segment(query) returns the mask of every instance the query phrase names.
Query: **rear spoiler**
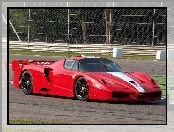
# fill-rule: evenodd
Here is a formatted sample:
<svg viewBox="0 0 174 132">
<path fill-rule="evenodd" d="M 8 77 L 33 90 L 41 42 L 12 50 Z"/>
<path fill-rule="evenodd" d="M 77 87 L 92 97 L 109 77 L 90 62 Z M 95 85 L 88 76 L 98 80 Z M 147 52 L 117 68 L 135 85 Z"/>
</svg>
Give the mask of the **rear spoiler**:
<svg viewBox="0 0 174 132">
<path fill-rule="evenodd" d="M 12 70 L 15 71 L 20 71 L 21 70 L 21 66 L 24 65 L 31 65 L 29 64 L 38 65 L 50 65 L 54 63 L 55 63 L 55 61 L 51 61 L 39 60 L 13 60 L 12 63 Z"/>
<path fill-rule="evenodd" d="M 25 65 L 26 64 L 27 65 L 28 64 L 27 60 L 13 60 L 12 63 L 12 70 L 15 71 L 20 71 L 21 69 L 21 65 Z"/>
</svg>

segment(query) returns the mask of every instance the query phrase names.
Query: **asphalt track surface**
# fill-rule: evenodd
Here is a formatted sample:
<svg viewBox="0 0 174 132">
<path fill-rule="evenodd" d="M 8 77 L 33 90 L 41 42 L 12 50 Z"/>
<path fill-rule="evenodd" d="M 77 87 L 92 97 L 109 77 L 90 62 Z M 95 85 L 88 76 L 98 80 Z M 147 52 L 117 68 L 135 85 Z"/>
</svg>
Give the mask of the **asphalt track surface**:
<svg viewBox="0 0 174 132">
<path fill-rule="evenodd" d="M 64 122 L 74 124 L 166 124 L 166 101 L 165 99 L 158 101 L 142 103 L 135 103 L 101 102 L 84 102 L 76 100 L 65 98 L 49 96 L 31 95 L 24 95 L 20 90 L 13 88 L 11 84 L 9 87 L 9 119 L 35 120 Z M 166 75 L 166 61 L 143 61 L 121 60 L 113 60 L 116 62 L 126 71 L 142 71 L 147 73 L 151 75 Z M 32 56 L 14 55 L 10 55 L 10 59 L 28 59 L 57 60 L 62 57 L 48 57 Z M 12 71 L 10 67 L 9 75 L 9 80 L 12 80 Z"/>
</svg>

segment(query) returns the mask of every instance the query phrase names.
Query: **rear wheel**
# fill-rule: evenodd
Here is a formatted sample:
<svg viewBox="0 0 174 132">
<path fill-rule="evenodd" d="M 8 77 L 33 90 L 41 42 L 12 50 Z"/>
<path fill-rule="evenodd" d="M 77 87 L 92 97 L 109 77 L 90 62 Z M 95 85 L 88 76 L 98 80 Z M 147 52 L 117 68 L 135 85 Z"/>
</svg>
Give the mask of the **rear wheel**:
<svg viewBox="0 0 174 132">
<path fill-rule="evenodd" d="M 30 72 L 26 70 L 27 71 L 25 71 L 22 73 L 20 86 L 24 94 L 29 95 L 33 94 L 33 86 L 32 77 Z"/>
<path fill-rule="evenodd" d="M 82 101 L 87 101 L 89 98 L 89 94 L 88 96 L 89 92 L 89 88 L 86 80 L 84 77 L 80 77 L 80 79 L 79 77 L 75 83 L 75 94 L 76 98 Z"/>
</svg>

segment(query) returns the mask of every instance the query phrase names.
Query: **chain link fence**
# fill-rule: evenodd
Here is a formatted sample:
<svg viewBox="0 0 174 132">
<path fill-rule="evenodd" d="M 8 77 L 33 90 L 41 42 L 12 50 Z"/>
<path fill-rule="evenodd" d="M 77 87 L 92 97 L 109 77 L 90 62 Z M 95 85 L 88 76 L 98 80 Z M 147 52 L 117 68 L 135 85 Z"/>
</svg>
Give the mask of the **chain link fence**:
<svg viewBox="0 0 174 132">
<path fill-rule="evenodd" d="M 40 8 L 36 9 L 22 9 L 9 9 L 9 19 L 11 23 L 9 26 L 9 34 L 10 40 L 17 40 L 16 33 L 22 41 L 27 41 L 31 42 L 35 41 L 56 43 L 55 42 L 75 44 L 105 44 L 120 44 L 125 45 L 129 44 L 134 45 L 155 45 L 153 46 L 162 45 L 160 46 L 166 45 L 167 33 L 166 29 L 167 23 L 166 19 L 167 15 L 167 8 L 155 8 L 157 9 L 150 8 L 146 8 L 142 9 L 138 8 L 105 8 L 78 8 L 63 8 L 43 9 Z"/>
</svg>

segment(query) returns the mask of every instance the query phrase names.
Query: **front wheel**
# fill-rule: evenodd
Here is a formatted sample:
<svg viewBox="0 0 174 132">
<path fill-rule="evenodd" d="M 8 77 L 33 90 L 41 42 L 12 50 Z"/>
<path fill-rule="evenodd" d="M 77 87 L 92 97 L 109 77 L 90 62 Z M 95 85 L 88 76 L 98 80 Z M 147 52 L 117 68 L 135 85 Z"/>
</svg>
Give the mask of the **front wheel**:
<svg viewBox="0 0 174 132">
<path fill-rule="evenodd" d="M 88 84 L 85 78 L 84 77 L 80 77 L 80 79 L 79 77 L 75 83 L 75 94 L 76 98 L 82 101 L 87 101 L 89 98 L 89 89 Z"/>
<path fill-rule="evenodd" d="M 29 95 L 33 94 L 33 86 L 32 77 L 30 72 L 26 70 L 27 71 L 25 71 L 22 73 L 20 86 L 24 94 Z"/>
</svg>

